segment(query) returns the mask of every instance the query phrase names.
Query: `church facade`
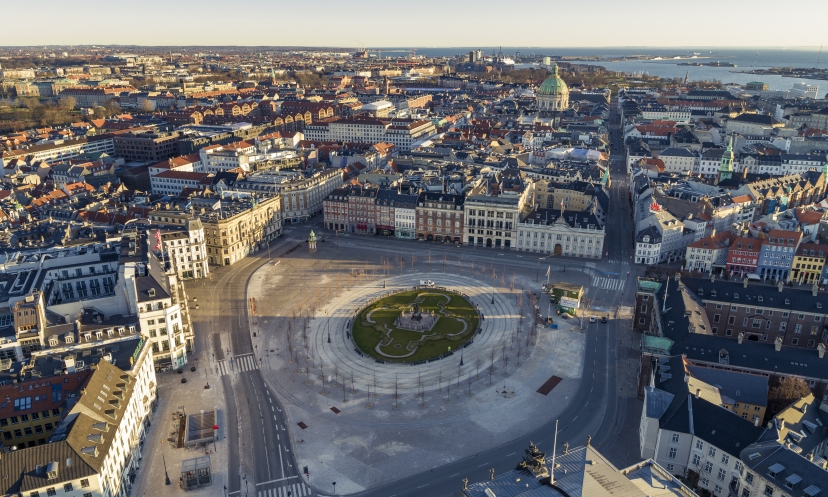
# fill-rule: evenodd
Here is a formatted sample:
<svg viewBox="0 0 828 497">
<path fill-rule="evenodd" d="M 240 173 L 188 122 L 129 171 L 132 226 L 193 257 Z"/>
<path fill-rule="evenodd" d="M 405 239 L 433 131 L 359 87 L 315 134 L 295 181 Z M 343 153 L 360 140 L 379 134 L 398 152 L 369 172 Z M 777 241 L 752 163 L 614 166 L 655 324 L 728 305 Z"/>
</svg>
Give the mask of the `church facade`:
<svg viewBox="0 0 828 497">
<path fill-rule="evenodd" d="M 543 82 L 536 92 L 537 106 L 540 110 L 559 111 L 569 109 L 569 91 L 568 87 L 559 74 L 557 63 L 551 67 L 551 73 L 547 79 Z"/>
</svg>

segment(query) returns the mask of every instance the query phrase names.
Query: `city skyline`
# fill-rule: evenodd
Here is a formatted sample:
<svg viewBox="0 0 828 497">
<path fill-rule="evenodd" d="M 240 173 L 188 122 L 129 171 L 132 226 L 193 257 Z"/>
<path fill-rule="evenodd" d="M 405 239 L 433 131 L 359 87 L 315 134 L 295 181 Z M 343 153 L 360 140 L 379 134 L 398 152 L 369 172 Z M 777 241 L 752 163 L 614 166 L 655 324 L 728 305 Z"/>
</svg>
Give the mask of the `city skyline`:
<svg viewBox="0 0 828 497">
<path fill-rule="evenodd" d="M 456 47 L 496 43 L 515 47 L 532 46 L 591 47 L 626 46 L 652 46 L 671 47 L 688 46 L 688 40 L 699 41 L 698 46 L 754 47 L 757 41 L 755 30 L 768 22 L 767 13 L 774 5 L 765 0 L 745 5 L 704 1 L 695 3 L 691 12 L 682 13 L 679 9 L 650 1 L 638 2 L 637 9 L 603 0 L 590 3 L 590 10 L 599 15 L 584 18 L 583 6 L 575 4 L 555 5 L 544 2 L 525 2 L 520 9 L 506 10 L 493 3 L 477 3 L 474 9 L 427 0 L 405 15 L 406 24 L 399 22 L 401 12 L 388 12 L 388 5 L 376 0 L 361 0 L 348 9 L 329 1 L 318 2 L 311 12 L 300 4 L 275 5 L 257 0 L 246 3 L 246 12 L 255 13 L 255 19 L 272 19 L 273 23 L 262 29 L 257 26 L 244 27 L 245 12 L 232 14 L 240 22 L 237 29 L 220 28 L 217 19 L 224 19 L 223 4 L 209 1 L 197 5 L 187 2 L 171 3 L 152 0 L 142 3 L 140 9 L 130 9 L 126 26 L 113 25 L 112 11 L 126 12 L 126 6 L 103 11 L 98 3 L 82 0 L 69 9 L 57 2 L 47 1 L 34 30 L 29 22 L 5 23 L 1 46 L 58 45 L 81 45 L 282 46 L 403 46 Z M 828 14 L 828 6 L 815 5 L 807 17 L 800 19 L 795 30 L 786 31 L 784 42 L 787 47 L 818 47 L 825 41 L 817 22 Z M 739 23 L 674 23 L 669 20 L 694 12 L 699 14 L 712 13 L 721 19 L 738 19 Z M 302 24 L 309 22 L 313 29 L 291 29 L 294 20 Z M 102 29 L 80 30 L 77 26 L 97 26 Z M 657 36 L 660 25 L 670 36 Z M 337 15 L 325 15 L 334 9 Z"/>
</svg>

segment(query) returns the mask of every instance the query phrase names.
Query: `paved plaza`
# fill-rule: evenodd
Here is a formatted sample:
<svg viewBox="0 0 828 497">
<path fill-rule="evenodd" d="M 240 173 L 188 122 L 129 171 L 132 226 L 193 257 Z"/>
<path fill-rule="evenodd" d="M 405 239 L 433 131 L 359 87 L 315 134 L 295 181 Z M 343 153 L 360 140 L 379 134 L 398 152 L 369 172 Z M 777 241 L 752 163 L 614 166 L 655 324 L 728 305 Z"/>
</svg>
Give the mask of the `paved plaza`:
<svg viewBox="0 0 828 497">
<path fill-rule="evenodd" d="M 582 369 L 583 337 L 577 320 L 558 319 L 559 329 L 538 327 L 534 332 L 528 297 L 520 289 L 497 288 L 472 277 L 455 274 L 420 272 L 370 280 L 366 278 L 342 284 L 333 275 L 320 275 L 321 284 L 328 289 L 322 299 L 308 293 L 299 304 L 299 316 L 283 316 L 284 309 L 268 309 L 269 296 L 284 292 L 284 267 L 271 264 L 259 269 L 250 280 L 247 297 L 257 306 L 252 328 L 259 336 L 253 341 L 265 349 L 261 371 L 286 408 L 298 467 L 309 467 L 310 484 L 324 492 L 332 490 L 331 482 L 336 481 L 336 493 L 352 493 L 446 464 L 509 441 L 550 421 L 568 405 L 568 399 L 578 387 Z M 382 363 L 359 353 L 351 339 L 349 321 L 371 300 L 389 292 L 412 288 L 423 279 L 433 280 L 437 286 L 467 295 L 484 316 L 473 342 L 447 358 L 417 365 Z M 554 375 L 562 379 L 547 396 L 536 391 Z M 292 338 L 288 353 L 288 329 Z"/>
</svg>

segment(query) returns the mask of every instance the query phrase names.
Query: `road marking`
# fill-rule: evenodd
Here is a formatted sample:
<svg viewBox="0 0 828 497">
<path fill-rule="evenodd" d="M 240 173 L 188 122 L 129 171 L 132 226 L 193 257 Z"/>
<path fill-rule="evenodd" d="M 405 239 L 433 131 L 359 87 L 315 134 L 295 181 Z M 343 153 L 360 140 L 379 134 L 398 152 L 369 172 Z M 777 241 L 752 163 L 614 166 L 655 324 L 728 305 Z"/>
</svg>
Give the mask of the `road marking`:
<svg viewBox="0 0 828 497">
<path fill-rule="evenodd" d="M 449 476 L 450 478 L 456 476 L 457 476 L 460 474 L 458 473 L 454 474 Z"/>
<path fill-rule="evenodd" d="M 423 488 L 429 485 L 427 484 L 423 485 L 422 485 L 416 488 Z"/>
<path fill-rule="evenodd" d="M 487 466 L 489 464 L 487 463 L 483 463 L 485 464 L 481 464 L 479 467 Z"/>
<path fill-rule="evenodd" d="M 573 417 L 573 421 L 577 420 L 578 416 L 577 415 L 574 419 Z"/>
<path fill-rule="evenodd" d="M 507 455 L 506 457 L 508 457 L 517 453 L 515 452 L 512 453 Z"/>
<path fill-rule="evenodd" d="M 290 476 L 263 482 L 259 483 L 256 484 L 256 486 L 274 483 L 291 479 L 296 478 L 298 478 L 298 475 L 293 475 L 295 476 Z"/>
</svg>

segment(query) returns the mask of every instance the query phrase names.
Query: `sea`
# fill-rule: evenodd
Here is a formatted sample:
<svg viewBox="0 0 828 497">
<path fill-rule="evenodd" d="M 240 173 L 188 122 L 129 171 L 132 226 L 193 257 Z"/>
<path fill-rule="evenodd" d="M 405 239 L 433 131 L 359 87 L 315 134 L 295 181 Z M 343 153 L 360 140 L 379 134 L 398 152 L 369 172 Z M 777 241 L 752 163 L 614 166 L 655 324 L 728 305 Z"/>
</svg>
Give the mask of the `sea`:
<svg viewBox="0 0 828 497">
<path fill-rule="evenodd" d="M 794 82 L 802 82 L 819 87 L 818 98 L 824 98 L 828 89 L 828 80 L 818 80 L 786 77 L 773 75 L 758 75 L 741 72 L 756 69 L 779 67 L 824 68 L 828 66 L 828 47 L 794 47 L 790 48 L 770 47 L 737 48 L 727 47 L 672 47 L 668 48 L 646 47 L 580 48 L 526 47 L 451 47 L 447 48 L 417 48 L 417 54 L 432 57 L 450 57 L 480 49 L 486 57 L 501 51 L 506 56 L 514 59 L 518 51 L 522 56 L 531 55 L 578 57 L 600 56 L 613 58 L 645 55 L 662 58 L 662 60 L 633 60 L 612 62 L 604 61 L 574 61 L 574 63 L 600 65 L 608 70 L 637 74 L 645 74 L 668 78 L 684 78 L 687 73 L 690 81 L 716 81 L 741 84 L 756 81 L 767 83 L 770 90 L 788 91 Z M 718 61 L 736 64 L 736 67 L 682 66 L 678 63 L 691 62 L 704 62 Z M 407 52 L 411 49 L 388 48 L 382 49 L 382 54 L 394 57 Z"/>
</svg>

